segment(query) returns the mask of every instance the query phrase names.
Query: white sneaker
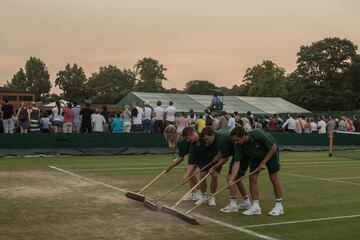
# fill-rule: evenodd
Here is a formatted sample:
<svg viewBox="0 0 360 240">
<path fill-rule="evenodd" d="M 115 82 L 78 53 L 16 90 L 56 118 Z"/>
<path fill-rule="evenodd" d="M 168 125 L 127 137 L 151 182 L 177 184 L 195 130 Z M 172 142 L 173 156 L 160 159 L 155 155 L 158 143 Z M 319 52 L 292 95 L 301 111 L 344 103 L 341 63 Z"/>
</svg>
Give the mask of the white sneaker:
<svg viewBox="0 0 360 240">
<path fill-rule="evenodd" d="M 238 206 L 236 204 L 230 203 L 225 207 L 220 209 L 221 212 L 225 213 L 238 212 Z"/>
<path fill-rule="evenodd" d="M 200 199 L 201 197 L 201 193 L 202 192 L 198 191 L 194 193 L 193 194 L 193 201 L 196 201 Z"/>
<path fill-rule="evenodd" d="M 243 214 L 247 216 L 256 215 L 260 215 L 261 213 L 261 209 L 259 205 L 252 205 L 249 209 L 243 212 Z"/>
<path fill-rule="evenodd" d="M 216 206 L 215 197 L 210 197 L 208 200 L 208 205 L 211 206 Z"/>
<path fill-rule="evenodd" d="M 194 199 L 194 194 L 193 193 L 189 193 L 183 200 L 184 201 L 193 201 Z"/>
<path fill-rule="evenodd" d="M 237 206 L 239 207 L 237 208 L 245 210 L 249 209 L 252 205 L 250 201 L 245 201 Z"/>
<path fill-rule="evenodd" d="M 283 214 L 284 214 L 283 206 L 279 204 L 276 204 L 274 208 L 268 213 L 268 215 L 273 216 L 279 216 Z"/>
<path fill-rule="evenodd" d="M 204 200 L 206 199 L 206 195 L 200 194 L 199 199 L 194 203 L 197 205 L 199 205 L 205 203 Z"/>
</svg>

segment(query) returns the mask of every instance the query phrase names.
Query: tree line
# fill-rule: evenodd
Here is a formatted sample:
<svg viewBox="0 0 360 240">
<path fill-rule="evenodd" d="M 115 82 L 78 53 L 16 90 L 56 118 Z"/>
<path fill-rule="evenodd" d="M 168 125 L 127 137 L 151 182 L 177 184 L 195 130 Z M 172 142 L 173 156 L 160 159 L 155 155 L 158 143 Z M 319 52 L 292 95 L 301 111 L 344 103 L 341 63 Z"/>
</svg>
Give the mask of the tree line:
<svg viewBox="0 0 360 240">
<path fill-rule="evenodd" d="M 83 68 L 77 64 L 67 64 L 64 69 L 59 71 L 56 76 L 55 83 L 63 92 L 59 95 L 49 92 L 52 86 L 49 73 L 45 64 L 40 58 L 32 57 L 26 62 L 25 67 L 20 69 L 4 86 L 21 90 L 27 90 L 35 93 L 37 101 L 48 102 L 63 98 L 67 100 L 80 102 L 89 101 L 96 103 L 116 104 L 131 91 L 180 93 L 197 94 L 213 94 L 212 89 L 221 89 L 225 95 L 257 96 L 266 97 L 281 97 L 307 109 L 320 111 L 337 110 L 354 110 L 360 108 L 360 56 L 357 52 L 357 46 L 349 40 L 335 37 L 314 42 L 307 46 L 301 46 L 297 56 L 297 68 L 292 72 L 288 74 L 284 68 L 279 66 L 270 60 L 265 60 L 261 63 L 246 70 L 245 74 L 239 84 L 230 88 L 218 86 L 206 80 L 192 80 L 187 82 L 184 89 L 180 90 L 175 88 L 167 89 L 163 88 L 163 82 L 167 80 L 165 73 L 167 69 L 155 59 L 148 57 L 138 60 L 134 67 L 121 69 L 115 65 L 101 66 L 98 72 L 93 73 L 87 78 Z"/>
</svg>

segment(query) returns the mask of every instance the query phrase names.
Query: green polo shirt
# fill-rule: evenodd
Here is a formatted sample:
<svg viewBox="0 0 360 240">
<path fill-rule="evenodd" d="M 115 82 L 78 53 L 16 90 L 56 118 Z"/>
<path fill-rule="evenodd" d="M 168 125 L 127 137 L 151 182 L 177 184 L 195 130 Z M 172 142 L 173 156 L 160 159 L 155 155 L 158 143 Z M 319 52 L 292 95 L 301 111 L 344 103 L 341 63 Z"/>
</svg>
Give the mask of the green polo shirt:
<svg viewBox="0 0 360 240">
<path fill-rule="evenodd" d="M 240 144 L 236 144 L 234 157 L 235 161 L 239 161 L 242 159 L 249 159 L 252 161 L 257 161 L 255 162 L 261 161 L 264 159 L 268 152 L 275 143 L 277 146 L 277 142 L 275 140 L 270 134 L 266 132 L 261 129 L 255 129 L 247 133 L 250 139 L 250 141 L 241 145 Z"/>
<path fill-rule="evenodd" d="M 190 150 L 190 145 L 192 144 L 188 141 L 184 139 L 180 140 L 177 144 L 178 149 L 179 153 L 178 152 L 179 157 L 184 157 L 189 154 Z"/>
<path fill-rule="evenodd" d="M 215 133 L 215 140 L 213 144 L 210 146 L 215 148 L 219 151 L 221 151 L 221 158 L 226 158 L 234 155 L 234 143 L 230 135 L 230 131 L 228 130 L 220 130 Z"/>
</svg>

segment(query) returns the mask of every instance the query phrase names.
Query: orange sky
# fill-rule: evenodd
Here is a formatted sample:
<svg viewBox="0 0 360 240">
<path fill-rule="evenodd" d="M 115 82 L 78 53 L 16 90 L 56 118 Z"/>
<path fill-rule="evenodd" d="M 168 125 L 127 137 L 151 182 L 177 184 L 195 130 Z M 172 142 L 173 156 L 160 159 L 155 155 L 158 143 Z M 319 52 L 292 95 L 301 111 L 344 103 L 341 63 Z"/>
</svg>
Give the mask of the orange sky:
<svg viewBox="0 0 360 240">
<path fill-rule="evenodd" d="M 256 1 L 234 0 L 105 0 L 0 0 L 0 85 L 10 78 L 22 66 L 30 56 L 39 57 L 45 62 L 50 72 L 52 83 L 56 77 L 56 73 L 68 63 L 77 63 L 84 68 L 87 76 L 98 70 L 99 66 L 112 64 L 122 68 L 130 68 L 142 57 L 153 57 L 168 68 L 166 87 L 183 88 L 186 81 L 202 78 L 227 87 L 240 83 L 246 69 L 259 63 L 264 59 L 270 59 L 290 72 L 296 67 L 296 54 L 301 46 L 331 36 L 347 38 L 360 46 L 360 0 L 262 0 Z"/>
</svg>

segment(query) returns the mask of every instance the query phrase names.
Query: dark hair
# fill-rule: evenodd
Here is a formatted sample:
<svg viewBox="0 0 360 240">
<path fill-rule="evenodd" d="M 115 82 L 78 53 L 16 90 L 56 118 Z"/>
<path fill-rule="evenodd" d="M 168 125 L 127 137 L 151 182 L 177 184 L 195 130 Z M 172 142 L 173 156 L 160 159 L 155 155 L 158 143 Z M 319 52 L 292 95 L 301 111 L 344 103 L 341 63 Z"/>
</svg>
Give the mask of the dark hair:
<svg viewBox="0 0 360 240">
<path fill-rule="evenodd" d="M 247 111 L 247 115 L 250 116 L 251 115 L 251 111 Z"/>
<path fill-rule="evenodd" d="M 184 112 L 182 111 L 181 110 L 180 115 L 185 116 Z"/>
<path fill-rule="evenodd" d="M 169 103 L 169 106 L 172 106 L 173 104 L 173 102 L 171 100 Z"/>
<path fill-rule="evenodd" d="M 120 118 L 120 113 L 116 113 L 116 117 L 119 118 Z"/>
<path fill-rule="evenodd" d="M 67 102 L 67 107 L 70 108 L 72 108 L 72 104 L 69 102 L 68 104 Z"/>
<path fill-rule="evenodd" d="M 5 104 L 6 103 L 10 102 L 9 101 L 9 100 L 6 96 L 4 99 Z"/>
<path fill-rule="evenodd" d="M 87 102 L 85 105 L 86 107 L 90 107 L 90 103 Z"/>
<path fill-rule="evenodd" d="M 161 101 L 157 101 L 157 106 L 161 106 L 162 102 Z"/>
<path fill-rule="evenodd" d="M 103 105 L 102 108 L 104 111 L 108 111 L 106 110 L 108 109 L 106 105 Z"/>
<path fill-rule="evenodd" d="M 216 134 L 215 133 L 215 131 L 211 128 L 213 127 L 207 127 L 203 128 L 203 129 L 201 133 L 201 138 L 205 137 L 203 136 L 208 136 Z"/>
<path fill-rule="evenodd" d="M 190 127 L 185 127 L 183 130 L 182 135 L 185 139 L 187 137 L 194 132 L 196 131 L 192 128 Z"/>
<path fill-rule="evenodd" d="M 79 104 L 76 102 L 77 101 L 73 102 L 73 106 L 75 107 Z"/>
<path fill-rule="evenodd" d="M 60 101 L 56 101 L 56 105 L 58 108 L 58 115 L 62 114 L 61 113 L 61 108 Z"/>
<path fill-rule="evenodd" d="M 239 126 L 236 127 L 231 131 L 230 136 L 234 136 L 243 137 L 244 135 L 248 135 L 247 134 L 244 128 Z"/>
<path fill-rule="evenodd" d="M 42 117 L 46 118 L 47 116 L 48 118 L 48 114 L 47 111 L 44 111 L 42 115 Z"/>
</svg>

